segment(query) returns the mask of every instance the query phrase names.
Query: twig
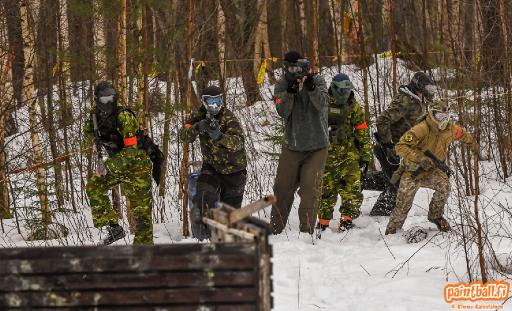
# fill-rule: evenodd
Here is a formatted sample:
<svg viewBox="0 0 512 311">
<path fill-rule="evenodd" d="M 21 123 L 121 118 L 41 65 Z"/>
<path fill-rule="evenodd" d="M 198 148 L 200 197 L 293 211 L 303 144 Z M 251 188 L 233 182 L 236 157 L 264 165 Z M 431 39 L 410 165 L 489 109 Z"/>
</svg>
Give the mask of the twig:
<svg viewBox="0 0 512 311">
<path fill-rule="evenodd" d="M 380 235 L 382 238 L 386 247 L 393 258 L 395 261 L 396 259 L 396 257 L 394 255 L 391 251 L 385 239 L 385 238 L 382 233 L 379 227 L 379 231 Z"/>
<path fill-rule="evenodd" d="M 368 275 L 369 276 L 371 277 L 371 275 L 362 265 L 361 263 L 360 266 Z"/>
<path fill-rule="evenodd" d="M 402 262 L 396 270 L 391 270 L 386 273 L 386 275 L 387 275 L 393 271 L 395 271 L 392 277 L 393 279 L 399 271 L 415 256 L 418 252 L 428 244 L 429 244 L 431 240 L 435 238 L 436 236 L 440 234 L 440 232 L 437 232 L 436 234 L 432 236 L 429 240 L 414 252 L 406 261 Z"/>
</svg>

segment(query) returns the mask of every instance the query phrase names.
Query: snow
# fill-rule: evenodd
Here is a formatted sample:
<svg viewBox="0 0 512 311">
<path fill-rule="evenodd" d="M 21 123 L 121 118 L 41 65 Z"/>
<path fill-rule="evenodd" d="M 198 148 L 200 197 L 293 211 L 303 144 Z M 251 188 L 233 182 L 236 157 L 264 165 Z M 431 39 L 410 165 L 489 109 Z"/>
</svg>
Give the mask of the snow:
<svg viewBox="0 0 512 311">
<path fill-rule="evenodd" d="M 299 234 L 297 209 L 300 199 L 296 197 L 287 228 L 281 235 L 271 237 L 274 253 L 274 310 L 387 310 L 400 311 L 449 310 L 453 307 L 444 301 L 443 288 L 446 284 L 468 280 L 465 258 L 459 242 L 458 230 L 441 234 L 427 219 L 428 203 L 432 196 L 432 190 L 420 189 L 404 226 L 405 230 L 418 225 L 429 230 L 427 239 L 417 244 L 407 244 L 400 233 L 392 236 L 383 236 L 389 217 L 368 217 L 379 192 L 365 190 L 361 216 L 355 220 L 356 228 L 344 233 L 336 232 L 340 214 L 336 213 L 330 228 L 323 233 L 321 239 L 312 239 L 310 235 Z M 245 96 L 240 90 L 240 79 L 229 79 L 228 104 L 241 120 L 247 137 L 246 146 L 248 153 L 248 181 L 244 200 L 246 204 L 271 192 L 279 147 L 264 138 L 274 134 L 281 121 L 276 115 L 271 98 L 273 89 L 267 78 L 261 89 L 263 100 L 250 107 L 245 107 Z M 512 217 L 503 217 L 504 210 L 510 210 L 512 203 L 512 180 L 500 181 L 493 162 L 481 162 L 481 192 L 479 204 L 495 250 L 502 257 L 509 258 L 512 248 Z M 60 240 L 28 242 L 24 240 L 29 228 L 25 224 L 20 235 L 16 230 L 15 220 L 3 220 L 4 233 L 0 232 L 0 247 L 26 246 L 95 245 L 101 240 L 104 233 L 93 227 L 91 214 L 86 198 L 78 196 L 78 213 L 55 212 L 54 219 L 72 230 L 69 236 Z M 175 140 L 171 142 L 166 197 L 158 197 L 154 186 L 154 240 L 156 244 L 183 243 L 198 243 L 195 239 L 183 239 L 177 181 L 180 149 Z M 452 193 L 446 208 L 449 221 L 454 226 L 460 217 L 460 204 L 470 206 L 461 211 L 470 213 L 474 198 L 462 195 L 462 204 L 458 199 L 464 185 L 452 178 Z M 31 165 L 30 158 L 21 154 L 28 153 L 30 139 L 27 132 L 13 139 L 8 154 L 12 165 Z M 20 191 L 16 201 L 21 221 L 38 207 L 35 195 Z M 381 95 L 369 94 L 372 114 L 382 102 L 390 102 L 389 81 L 381 81 Z M 83 117 L 68 130 L 80 134 L 86 103 L 74 97 L 73 102 L 75 115 Z M 16 189 L 33 188 L 33 174 L 23 174 L 12 181 Z M 361 74 L 354 66 L 342 66 L 352 79 L 357 89 L 362 90 Z M 163 114 L 153 119 L 156 140 L 161 145 Z M 85 160 L 85 156 L 73 157 L 76 175 L 75 188 L 80 189 L 83 181 L 76 167 Z M 180 119 L 176 117 L 171 124 L 171 137 L 176 137 Z M 400 66 L 399 77 L 402 82 L 407 81 L 411 73 Z M 332 68 L 322 68 L 327 84 L 336 70 Z M 380 71 L 389 71 L 389 61 L 378 58 Z M 115 243 L 119 245 L 131 244 L 134 236 L 129 234 L 126 238 Z M 80 148 L 82 137 L 70 142 L 72 151 Z M 259 217 L 268 220 L 270 212 L 269 208 L 258 213 Z M 199 160 L 197 143 L 192 149 L 192 159 Z M 371 77 L 378 75 L 374 64 L 369 70 Z M 17 113 L 26 121 L 26 110 L 22 109 Z M 512 302 L 508 302 L 501 310 L 512 310 Z M 48 145 L 42 146 L 49 158 Z M 121 225 L 129 228 L 125 217 Z M 356 94 L 361 101 L 362 91 Z M 47 137 L 43 134 L 42 141 L 46 143 Z M 165 88 L 160 82 L 157 87 Z"/>
</svg>

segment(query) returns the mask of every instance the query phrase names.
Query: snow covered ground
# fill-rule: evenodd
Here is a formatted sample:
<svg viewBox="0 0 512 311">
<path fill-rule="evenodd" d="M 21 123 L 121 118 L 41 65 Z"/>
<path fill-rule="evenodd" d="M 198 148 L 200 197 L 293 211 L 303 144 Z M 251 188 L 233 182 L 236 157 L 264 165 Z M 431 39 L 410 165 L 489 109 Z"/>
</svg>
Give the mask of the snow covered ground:
<svg viewBox="0 0 512 311">
<path fill-rule="evenodd" d="M 443 288 L 446 284 L 468 280 L 464 255 L 457 243 L 457 231 L 441 234 L 426 219 L 428 204 L 432 194 L 431 190 L 421 189 L 418 193 L 403 229 L 417 225 L 430 230 L 426 240 L 417 244 L 407 244 L 401 235 L 383 236 L 388 217 L 369 217 L 368 214 L 379 193 L 365 190 L 361 217 L 355 220 L 356 228 L 345 233 L 338 233 L 336 229 L 340 214 L 335 214 L 335 218 L 320 240 L 314 240 L 308 235 L 299 235 L 297 209 L 299 201 L 297 196 L 290 217 L 290 224 L 282 234 L 271 238 L 274 250 L 274 310 L 391 310 L 395 311 L 458 310 L 458 304 L 453 306 L 444 301 Z M 271 192 L 278 148 L 262 137 L 274 134 L 278 123 L 271 99 L 272 87 L 267 84 L 261 89 L 265 100 L 247 108 L 243 104 L 243 96 L 233 80 L 228 97 L 228 104 L 242 120 L 247 139 L 246 144 L 249 155 L 249 173 L 245 199 L 246 203 Z M 70 236 L 60 240 L 27 242 L 24 238 L 30 228 L 22 220 L 22 233 L 17 233 L 15 220 L 3 220 L 4 233 L 0 232 L 0 247 L 68 245 L 92 245 L 101 240 L 101 232 L 93 227 L 87 200 L 77 196 L 79 213 L 54 213 L 54 219 L 72 229 Z M 198 243 L 193 239 L 182 239 L 177 183 L 179 147 L 174 140 L 171 145 L 167 195 L 163 198 L 157 197 L 155 189 L 154 229 L 155 243 Z M 485 225 L 491 228 L 502 221 L 499 209 L 512 207 L 512 178 L 506 183 L 500 182 L 491 168 L 495 165 L 489 162 L 482 165 L 481 190 L 480 203 L 485 220 Z M 507 222 L 503 228 L 496 229 L 491 239 L 497 253 L 507 255 L 512 253 L 511 224 Z M 452 177 L 452 192 L 447 209 L 447 215 L 453 227 L 460 215 L 458 190 L 463 186 Z M 29 138 L 27 134 L 19 137 L 12 143 L 9 155 L 13 164 L 31 160 L 19 155 L 27 153 Z M 37 211 L 34 195 L 20 190 L 16 198 L 21 218 L 26 217 L 30 206 Z M 23 189 L 33 177 L 27 175 L 13 180 L 14 186 Z M 355 82 L 357 88 L 361 89 L 360 73 L 347 66 L 346 70 Z M 154 127 L 156 141 L 161 145 L 162 123 Z M 171 124 L 171 137 L 175 137 L 180 119 Z M 259 218 L 268 219 L 270 212 L 269 208 L 259 213 Z M 115 244 L 130 244 L 134 236 L 129 236 Z M 80 122 L 74 125 L 72 132 L 79 133 L 82 126 Z M 501 310 L 512 310 L 512 301 L 508 301 Z M 80 139 L 72 141 L 72 148 L 76 150 L 80 145 Z M 77 157 L 73 159 L 77 167 L 86 157 Z M 401 73 L 404 80 L 408 79 L 407 71 L 402 68 Z M 389 91 L 387 96 L 381 96 L 381 102 L 389 102 Z M 83 186 L 78 177 L 75 184 L 78 190 Z M 377 70 L 373 65 L 369 73 L 376 76 Z M 327 83 L 333 74 L 325 73 Z M 469 203 L 473 197 L 462 197 Z M 389 69 L 383 61 L 380 67 Z M 475 303 L 460 303 L 475 306 Z M 127 227 L 126 218 L 123 225 Z"/>
</svg>

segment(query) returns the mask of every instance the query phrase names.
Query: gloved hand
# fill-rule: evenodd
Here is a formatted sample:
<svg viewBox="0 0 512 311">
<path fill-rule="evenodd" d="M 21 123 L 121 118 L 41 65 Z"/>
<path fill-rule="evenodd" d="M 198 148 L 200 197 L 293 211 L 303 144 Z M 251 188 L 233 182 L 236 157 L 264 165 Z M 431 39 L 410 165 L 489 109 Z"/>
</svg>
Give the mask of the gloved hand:
<svg viewBox="0 0 512 311">
<path fill-rule="evenodd" d="M 293 94 L 298 92 L 299 88 L 299 84 L 297 75 L 293 73 L 289 72 L 288 71 L 285 75 L 285 79 L 287 83 L 287 92 Z"/>
<path fill-rule="evenodd" d="M 308 73 L 304 82 L 304 86 L 308 91 L 312 91 L 314 90 L 316 86 L 314 80 L 313 75 L 312 73 Z"/>
<path fill-rule="evenodd" d="M 194 124 L 194 126 L 198 132 L 202 134 L 206 133 L 207 129 L 209 128 L 209 124 L 208 120 L 204 119 Z"/>
<path fill-rule="evenodd" d="M 389 144 L 385 144 L 384 146 L 386 149 L 386 157 L 388 161 L 391 164 L 399 165 L 400 159 L 396 154 L 393 143 L 392 145 L 390 142 Z"/>
<path fill-rule="evenodd" d="M 220 124 L 219 126 L 218 122 L 214 122 L 214 126 L 212 127 L 209 125 L 207 125 L 207 127 L 206 131 L 212 140 L 216 141 L 220 139 L 221 138 L 223 134 L 220 130 Z"/>
<path fill-rule="evenodd" d="M 419 166 L 424 170 L 427 171 L 432 169 L 433 167 L 434 169 L 434 164 L 433 160 L 428 157 L 425 156 L 421 158 L 419 162 Z"/>
<path fill-rule="evenodd" d="M 359 165 L 361 169 L 361 171 L 363 174 L 367 172 L 368 171 L 369 163 L 368 161 L 360 160 L 359 163 Z"/>
</svg>

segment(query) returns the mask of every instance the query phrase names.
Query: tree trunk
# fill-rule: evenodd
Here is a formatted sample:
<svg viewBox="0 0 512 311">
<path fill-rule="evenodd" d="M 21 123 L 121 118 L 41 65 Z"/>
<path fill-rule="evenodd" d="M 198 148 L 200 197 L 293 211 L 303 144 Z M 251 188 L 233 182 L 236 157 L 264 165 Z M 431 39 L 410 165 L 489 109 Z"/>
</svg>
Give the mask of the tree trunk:
<svg viewBox="0 0 512 311">
<path fill-rule="evenodd" d="M 126 0 L 120 0 L 121 9 L 119 17 L 118 30 L 119 35 L 118 40 L 118 58 L 119 62 L 118 75 L 118 85 L 119 97 L 120 101 L 123 106 L 128 107 L 127 88 L 126 82 L 127 74 L 126 45 L 127 41 L 126 18 Z"/>
<path fill-rule="evenodd" d="M 253 42 L 257 24 L 258 17 L 256 3 L 248 1 L 246 2 L 240 2 L 239 6 L 228 0 L 220 0 L 221 5 L 226 18 L 226 29 L 231 29 L 227 34 L 233 51 L 237 51 L 237 58 L 243 59 L 235 64 L 238 70 L 237 74 L 241 76 L 246 97 L 246 106 L 252 105 L 257 101 L 261 100 L 261 96 L 259 90 L 253 71 L 253 63 L 246 60 L 253 57 Z M 243 14 L 239 13 L 242 9 Z"/>
<path fill-rule="evenodd" d="M 35 54 L 33 49 L 34 45 L 33 33 L 29 26 L 29 17 L 27 3 L 23 0 L 20 4 L 20 14 L 22 25 L 22 31 L 24 43 L 23 47 L 25 63 L 22 98 L 23 102 L 27 104 L 29 111 L 30 130 L 33 150 L 34 163 L 42 163 L 42 153 L 38 129 L 38 125 L 36 111 L 36 94 L 34 86 L 33 64 L 35 64 Z M 41 166 L 36 169 L 37 183 L 39 201 L 42 213 L 42 219 L 44 224 L 47 225 L 51 222 L 51 218 L 48 201 L 44 167 Z"/>
<path fill-rule="evenodd" d="M 280 4 L 279 10 L 280 22 L 281 45 L 281 54 L 282 56 L 286 53 L 288 52 L 288 43 L 287 24 L 288 2 L 287 0 L 280 0 L 279 4 Z"/>
<path fill-rule="evenodd" d="M 184 237 L 189 237 L 188 210 L 188 202 L 189 198 L 188 191 L 188 179 L 189 159 L 190 147 L 188 143 L 184 141 L 183 150 L 183 155 L 180 170 L 180 184 L 182 204 L 183 233 Z M 187 53 L 186 58 L 189 62 L 192 58 L 192 44 L 194 32 L 194 23 L 193 19 L 194 9 L 194 0 L 187 0 L 188 5 L 187 26 Z M 188 77 L 186 83 L 185 89 L 186 101 L 186 113 L 190 113 L 192 106 L 192 87 L 190 77 Z"/>
<path fill-rule="evenodd" d="M 341 70 L 342 58 L 342 27 L 341 20 L 342 22 L 341 11 L 341 4 L 336 0 L 329 0 L 329 9 L 334 35 L 333 34 L 336 56 L 336 62 L 339 70 Z"/>
<path fill-rule="evenodd" d="M 311 59 L 311 68 L 313 72 L 319 72 L 319 50 L 318 37 L 319 33 L 318 24 L 318 0 L 312 0 L 311 3 L 312 8 L 311 13 L 311 54 L 312 52 Z"/>
<path fill-rule="evenodd" d="M 143 104 L 142 127 L 149 132 L 148 129 L 149 129 L 148 122 L 150 117 L 149 106 L 149 99 L 148 90 L 149 86 L 148 75 L 148 52 L 149 48 L 148 43 L 148 23 L 147 0 L 143 0 L 142 7 L 143 12 L 142 16 L 143 20 L 143 75 L 144 82 L 143 91 Z"/>
<path fill-rule="evenodd" d="M 219 1 L 217 1 L 217 42 L 218 52 L 219 66 L 220 78 L 219 78 L 221 89 L 223 90 L 225 89 L 226 69 L 225 55 L 226 53 L 226 22 L 224 13 L 221 5 Z"/>
<path fill-rule="evenodd" d="M 9 106 L 10 98 L 9 89 L 12 84 L 8 82 L 9 80 L 8 74 L 9 76 L 12 66 L 12 57 L 6 56 L 4 61 L 0 58 L 1 69 L 3 69 L 0 78 L 1 78 L 0 83 L 0 219 L 7 219 L 12 217 L 9 208 L 9 194 L 7 168 L 7 151 L 5 147 L 5 139 L 6 129 L 5 125 L 6 117 L 9 111 Z"/>
</svg>

